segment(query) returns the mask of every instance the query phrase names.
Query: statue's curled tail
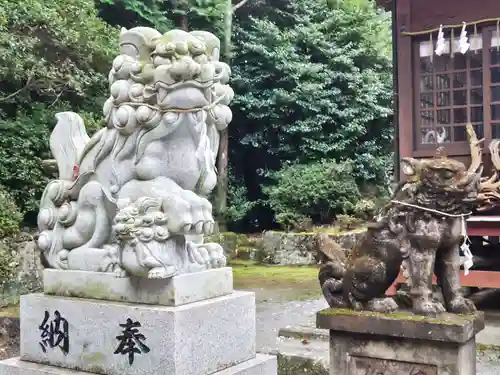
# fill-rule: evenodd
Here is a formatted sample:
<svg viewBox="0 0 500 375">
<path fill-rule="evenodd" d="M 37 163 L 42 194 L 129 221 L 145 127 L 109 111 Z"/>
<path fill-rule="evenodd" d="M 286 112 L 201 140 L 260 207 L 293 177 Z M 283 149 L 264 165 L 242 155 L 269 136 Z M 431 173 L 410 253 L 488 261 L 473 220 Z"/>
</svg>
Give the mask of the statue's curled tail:
<svg viewBox="0 0 500 375">
<path fill-rule="evenodd" d="M 325 233 L 320 233 L 316 236 L 315 240 L 318 251 L 318 259 L 322 264 L 318 277 L 323 294 L 329 305 L 333 307 L 347 307 L 346 301 L 343 295 L 343 280 L 345 273 L 347 259 L 345 250 Z"/>
</svg>

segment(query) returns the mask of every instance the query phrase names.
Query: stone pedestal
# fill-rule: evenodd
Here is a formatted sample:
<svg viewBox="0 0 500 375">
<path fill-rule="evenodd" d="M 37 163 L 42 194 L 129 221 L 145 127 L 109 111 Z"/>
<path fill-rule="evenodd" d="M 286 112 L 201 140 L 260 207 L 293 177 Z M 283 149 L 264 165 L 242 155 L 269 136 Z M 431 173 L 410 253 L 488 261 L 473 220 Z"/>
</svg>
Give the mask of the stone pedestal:
<svg viewBox="0 0 500 375">
<path fill-rule="evenodd" d="M 232 268 L 226 267 L 189 274 L 182 274 L 169 279 L 157 279 L 151 280 L 146 278 L 136 277 L 117 278 L 114 274 L 80 271 L 64 271 L 52 269 L 44 269 L 44 294 L 71 297 L 99 299 L 113 301 L 170 306 L 176 306 L 231 294 L 233 290 Z"/>
<path fill-rule="evenodd" d="M 155 280 L 148 284 L 148 280 L 115 278 L 111 275 L 77 271 L 45 270 L 45 294 L 34 294 L 23 296 L 21 300 L 21 357 L 0 362 L 0 375 L 23 374 L 29 375 L 56 374 L 85 374 L 94 373 L 108 375 L 204 375 L 213 374 L 276 375 L 276 357 L 256 355 L 255 298 L 253 293 L 233 291 L 231 268 L 177 276 L 169 280 Z"/>
<path fill-rule="evenodd" d="M 476 375 L 476 334 L 484 328 L 484 314 L 479 312 L 471 315 L 442 314 L 434 318 L 417 316 L 409 313 L 380 314 L 369 312 L 356 312 L 344 309 L 326 309 L 317 313 L 317 328 L 330 329 L 330 375 L 364 375 L 368 374 L 401 375 Z"/>
</svg>

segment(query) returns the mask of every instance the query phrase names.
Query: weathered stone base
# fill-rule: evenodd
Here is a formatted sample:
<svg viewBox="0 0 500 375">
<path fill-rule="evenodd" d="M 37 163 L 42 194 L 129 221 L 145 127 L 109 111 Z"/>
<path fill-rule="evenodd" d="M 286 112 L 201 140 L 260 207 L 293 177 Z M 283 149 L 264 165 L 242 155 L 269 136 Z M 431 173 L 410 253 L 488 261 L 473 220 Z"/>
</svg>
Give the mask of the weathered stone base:
<svg viewBox="0 0 500 375">
<path fill-rule="evenodd" d="M 3 375 L 90 375 L 93 373 L 66 369 L 24 361 L 17 358 L 12 358 L 0 362 L 0 374 Z M 276 357 L 267 355 L 257 354 L 255 358 L 215 373 L 212 375 L 276 375 L 277 371 L 277 366 Z M 150 375 L 154 375 L 157 373 L 146 373 L 138 370 L 137 373 Z"/>
<path fill-rule="evenodd" d="M 21 335 L 20 356 L 22 360 L 82 371 L 111 375 L 153 374 L 158 375 L 205 375 L 214 373 L 254 358 L 256 334 L 255 317 L 255 295 L 250 292 L 235 292 L 230 295 L 175 307 L 143 305 L 33 294 L 21 297 Z M 124 335 L 126 322 L 141 324 L 131 328 L 136 330 L 136 338 L 131 338 L 124 348 L 137 350 L 133 358 L 120 349 L 120 336 Z M 64 331 L 64 321 L 56 322 L 57 314 L 67 322 L 68 346 L 64 348 L 64 340 L 58 343 L 58 331 Z M 41 337 L 44 329 L 56 331 L 52 347 Z M 141 342 L 148 347 L 141 346 Z"/>
<path fill-rule="evenodd" d="M 475 335 L 484 328 L 484 315 L 480 313 L 466 316 L 459 316 L 451 314 L 443 314 L 435 318 L 427 318 L 404 313 L 392 314 L 379 314 L 368 312 L 355 312 L 351 310 L 327 309 L 317 313 L 317 327 L 330 330 L 330 375 L 363 375 L 369 373 L 383 373 L 387 375 L 407 375 L 411 374 L 442 375 L 476 375 L 476 354 Z"/>
<path fill-rule="evenodd" d="M 232 271 L 229 267 L 185 274 L 166 279 L 151 280 L 144 278 L 134 277 L 118 278 L 112 273 L 107 273 L 80 271 L 48 269 L 44 270 L 44 294 L 69 297 L 86 298 L 135 303 L 171 306 L 178 306 L 230 294 L 233 292 L 233 282 Z"/>
</svg>

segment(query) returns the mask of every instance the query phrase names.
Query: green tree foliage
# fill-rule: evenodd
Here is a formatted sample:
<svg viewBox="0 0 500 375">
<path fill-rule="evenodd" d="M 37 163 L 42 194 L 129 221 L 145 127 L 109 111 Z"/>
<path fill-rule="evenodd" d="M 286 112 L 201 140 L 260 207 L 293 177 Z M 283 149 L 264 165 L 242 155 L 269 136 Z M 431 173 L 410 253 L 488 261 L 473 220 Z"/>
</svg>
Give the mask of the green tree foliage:
<svg viewBox="0 0 500 375">
<path fill-rule="evenodd" d="M 137 26 L 148 26 L 164 32 L 173 27 L 173 21 L 166 16 L 165 1 L 161 0 L 98 0 L 102 12 L 104 17 L 113 24 L 119 24 L 127 28 Z"/>
<path fill-rule="evenodd" d="M 305 163 L 323 158 L 352 158 L 357 164 L 354 172 L 362 173 L 363 178 L 374 178 L 373 162 L 378 156 L 386 155 L 392 139 L 392 133 L 388 125 L 391 114 L 390 28 L 387 16 L 365 0 L 366 6 L 342 2 L 337 9 L 329 9 L 323 0 L 298 0 L 289 3 L 282 9 L 273 9 L 274 15 L 257 19 L 251 18 L 248 27 L 238 27 L 235 38 L 234 85 L 237 95 L 233 108 L 238 131 L 234 135 L 237 142 L 258 150 L 261 160 L 273 167 L 279 167 L 283 161 L 297 161 Z"/>
<path fill-rule="evenodd" d="M 228 206 L 225 213 L 227 221 L 234 224 L 236 223 L 240 223 L 246 216 L 259 202 L 257 201 L 249 201 L 247 198 L 247 188 L 244 182 L 241 178 L 237 178 L 232 171 L 232 168 L 229 168 L 228 173 L 229 178 L 228 185 Z"/>
<path fill-rule="evenodd" d="M 0 0 L 0 45 L 2 49 L 0 56 L 0 128 L 2 132 L 0 143 L 0 182 L 14 197 L 24 213 L 35 210 L 47 178 L 41 168 L 39 161 L 48 156 L 48 136 L 55 123 L 55 113 L 62 110 L 78 111 L 85 119 L 87 126 L 94 129 L 98 126 L 102 105 L 108 93 L 107 76 L 112 59 L 116 53 L 118 30 L 110 27 L 99 18 L 93 0 L 32 0 L 20 1 Z"/>
<path fill-rule="evenodd" d="M 223 28 L 224 7 L 227 0 L 172 0 L 168 1 L 162 0 L 97 0 L 101 17 L 111 24 L 129 28 L 137 26 L 146 26 L 155 28 L 161 32 L 166 32 L 173 27 L 195 29 L 197 25 L 201 25 L 203 29 L 222 36 Z"/>
<path fill-rule="evenodd" d="M 248 186 L 250 200 L 263 199 L 261 187 L 275 182 L 266 180 L 266 171 L 279 170 L 290 163 L 308 164 L 324 159 L 341 161 L 349 158 L 353 163 L 353 173 L 358 184 L 367 183 L 374 184 L 384 180 L 386 170 L 391 168 L 389 151 L 392 147 L 391 110 L 392 85 L 390 20 L 387 14 L 377 9 L 371 0 L 339 0 L 332 9 L 322 0 L 273 1 L 262 5 L 249 17 L 240 16 L 234 33 L 233 86 L 236 93 L 233 108 L 234 117 L 230 132 L 230 158 L 236 174 L 243 174 L 248 182 L 252 181 L 253 186 Z M 269 213 L 257 212 L 253 214 L 261 220 Z M 312 183 L 308 188 L 315 189 Z"/>
<path fill-rule="evenodd" d="M 268 203 L 276 214 L 276 222 L 285 227 L 300 227 L 302 223 L 309 220 L 315 224 L 331 223 L 333 218 L 340 214 L 351 214 L 355 212 L 356 202 L 362 198 L 353 175 L 353 166 L 351 162 L 337 163 L 333 161 L 320 161 L 307 164 L 299 164 L 286 166 L 277 172 L 271 173 L 271 177 L 274 183 L 264 188 L 264 192 L 269 196 Z"/>
</svg>

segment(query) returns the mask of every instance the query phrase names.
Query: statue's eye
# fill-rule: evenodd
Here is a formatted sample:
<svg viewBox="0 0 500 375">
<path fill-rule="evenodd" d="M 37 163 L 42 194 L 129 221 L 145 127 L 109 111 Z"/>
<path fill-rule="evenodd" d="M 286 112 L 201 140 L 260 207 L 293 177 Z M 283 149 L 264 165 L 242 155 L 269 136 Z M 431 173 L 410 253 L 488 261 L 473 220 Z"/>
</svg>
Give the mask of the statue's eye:
<svg viewBox="0 0 500 375">
<path fill-rule="evenodd" d="M 456 174 L 452 171 L 447 169 L 443 169 L 441 172 L 441 175 L 446 179 L 450 179 L 454 177 L 455 175 Z"/>
</svg>

